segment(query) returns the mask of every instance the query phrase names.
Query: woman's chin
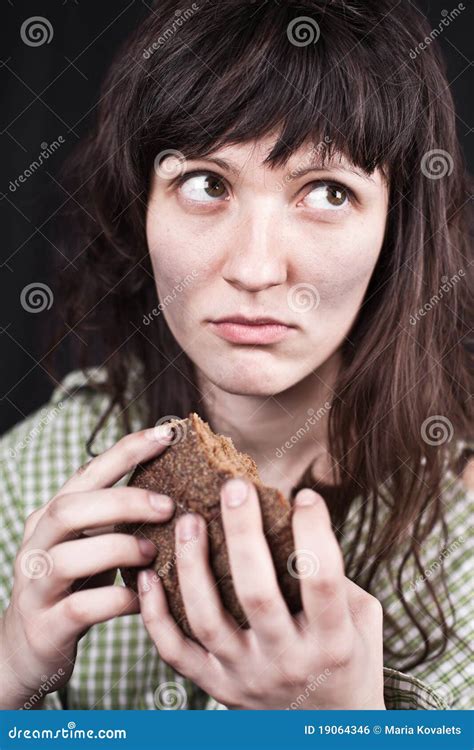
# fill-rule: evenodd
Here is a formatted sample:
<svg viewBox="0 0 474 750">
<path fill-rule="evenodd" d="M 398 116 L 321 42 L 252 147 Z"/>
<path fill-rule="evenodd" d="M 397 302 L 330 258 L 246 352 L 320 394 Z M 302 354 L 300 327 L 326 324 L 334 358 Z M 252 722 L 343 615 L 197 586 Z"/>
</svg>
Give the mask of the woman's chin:
<svg viewBox="0 0 474 750">
<path fill-rule="evenodd" d="M 269 397 L 274 395 L 280 391 L 280 389 L 274 389 L 267 383 L 250 384 L 246 383 L 238 384 L 240 383 L 235 383 L 229 384 L 223 383 L 217 385 L 220 389 L 228 393 L 245 396 L 265 397 Z"/>
<path fill-rule="evenodd" d="M 285 375 L 274 371 L 259 370 L 247 371 L 240 371 L 237 369 L 231 372 L 228 371 L 219 375 L 217 369 L 212 372 L 206 367 L 205 373 L 207 377 L 215 386 L 221 390 L 229 393 L 248 396 L 267 397 L 274 395 L 292 386 L 295 382 L 294 373 Z"/>
</svg>

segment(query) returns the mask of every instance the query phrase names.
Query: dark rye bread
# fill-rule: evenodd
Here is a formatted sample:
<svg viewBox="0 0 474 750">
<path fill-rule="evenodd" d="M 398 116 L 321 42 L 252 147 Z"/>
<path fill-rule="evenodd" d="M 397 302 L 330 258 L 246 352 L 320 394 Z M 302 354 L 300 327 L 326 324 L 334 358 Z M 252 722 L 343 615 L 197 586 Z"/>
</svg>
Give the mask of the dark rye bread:
<svg viewBox="0 0 474 750">
<path fill-rule="evenodd" d="M 291 612 L 295 613 L 301 609 L 299 579 L 289 573 L 295 568 L 287 561 L 294 549 L 291 521 L 291 505 L 278 489 L 262 485 L 259 478 L 256 464 L 250 456 L 237 451 L 230 438 L 214 434 L 207 423 L 191 412 L 187 419 L 168 421 L 175 434 L 172 444 L 158 457 L 136 467 L 127 485 L 155 491 L 170 496 L 177 506 L 172 519 L 164 524 L 119 524 L 115 530 L 143 536 L 152 540 L 157 547 L 157 556 L 152 566 L 162 581 L 171 613 L 187 635 L 194 639 L 185 611 L 178 581 L 175 547 L 175 527 L 178 516 L 189 511 L 197 512 L 206 519 L 209 544 L 210 562 L 223 604 L 241 627 L 250 627 L 236 595 L 231 577 L 220 508 L 220 489 L 225 479 L 243 475 L 255 484 L 259 496 L 264 531 L 273 559 L 281 591 Z M 126 585 L 137 591 L 137 568 L 123 568 L 121 574 Z"/>
</svg>

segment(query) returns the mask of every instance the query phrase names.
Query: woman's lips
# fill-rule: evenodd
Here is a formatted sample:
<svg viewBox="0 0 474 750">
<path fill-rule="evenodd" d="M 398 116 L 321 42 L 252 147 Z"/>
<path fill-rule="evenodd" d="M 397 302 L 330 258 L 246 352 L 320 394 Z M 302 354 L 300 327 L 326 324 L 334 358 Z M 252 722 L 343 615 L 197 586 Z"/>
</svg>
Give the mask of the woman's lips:
<svg viewBox="0 0 474 750">
<path fill-rule="evenodd" d="M 279 342 L 284 338 L 292 331 L 296 330 L 294 327 L 281 324 L 248 324 L 228 322 L 210 322 L 212 330 L 220 337 L 232 343 L 249 344 L 266 344 Z"/>
</svg>

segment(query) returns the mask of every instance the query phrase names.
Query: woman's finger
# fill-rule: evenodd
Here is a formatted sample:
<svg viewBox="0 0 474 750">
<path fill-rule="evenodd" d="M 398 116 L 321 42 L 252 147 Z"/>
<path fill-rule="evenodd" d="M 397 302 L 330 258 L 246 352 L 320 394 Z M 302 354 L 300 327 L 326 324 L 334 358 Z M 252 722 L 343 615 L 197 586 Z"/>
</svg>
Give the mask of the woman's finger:
<svg viewBox="0 0 474 750">
<path fill-rule="evenodd" d="M 146 461 L 163 452 L 172 438 L 172 434 L 166 424 L 128 434 L 123 437 L 113 446 L 86 464 L 85 468 L 81 467 L 74 474 L 62 487 L 61 493 L 87 491 L 106 487 L 114 484 L 130 471 L 134 469 L 138 463 Z M 165 437 L 169 431 L 169 438 Z"/>
<path fill-rule="evenodd" d="M 51 503 L 61 494 L 90 491 L 110 487 L 135 468 L 140 462 L 144 462 L 162 453 L 172 439 L 172 434 L 167 425 L 163 424 L 155 427 L 131 433 L 123 437 L 114 445 L 76 470 L 51 500 L 32 514 L 27 520 L 24 539 L 28 542 L 40 519 Z M 171 434 L 166 437 L 167 430 Z"/>
<path fill-rule="evenodd" d="M 138 587 L 141 615 L 146 628 L 151 638 L 154 642 L 162 659 L 178 672 L 201 685 L 205 691 L 206 687 L 201 680 L 204 673 L 212 678 L 212 664 L 211 659 L 215 659 L 215 667 L 220 663 L 212 655 L 207 653 L 201 646 L 185 636 L 170 613 L 165 594 L 160 578 L 152 570 L 148 569 L 139 572 L 138 579 Z"/>
<path fill-rule="evenodd" d="M 203 517 L 196 514 L 183 514 L 176 524 L 176 546 L 177 568 L 180 589 L 183 599 L 186 615 L 193 633 L 203 646 L 224 663 L 234 661 L 242 643 L 241 632 L 234 618 L 225 610 L 219 595 L 215 579 L 210 568 L 207 530 Z"/>
<path fill-rule="evenodd" d="M 79 633 L 97 623 L 104 622 L 115 617 L 138 613 L 140 609 L 139 600 L 137 594 L 128 588 L 120 586 L 108 586 L 99 588 L 79 591 L 64 598 L 50 609 L 46 621 L 51 623 L 51 632 L 55 632 L 58 639 L 64 642 L 76 638 Z"/>
<path fill-rule="evenodd" d="M 32 577 L 28 593 L 35 597 L 35 605 L 47 606 L 58 599 L 77 579 L 87 579 L 96 575 L 97 573 L 119 567 L 148 566 L 156 555 L 156 549 L 152 541 L 127 534 L 112 533 L 103 535 L 63 542 L 51 548 L 43 560 L 44 574 Z"/>
<path fill-rule="evenodd" d="M 271 554 L 263 532 L 262 520 L 258 495 L 253 484 L 240 477 L 231 479 L 224 484 L 221 493 L 221 508 L 227 548 L 234 587 L 238 598 L 250 624 L 263 648 L 273 648 L 287 646 L 290 638 L 296 636 L 296 628 L 280 590 Z"/>
<path fill-rule="evenodd" d="M 343 637 L 351 631 L 351 623 L 342 556 L 338 542 L 332 530 L 329 513 L 322 497 L 308 488 L 299 492 L 295 499 L 292 522 L 295 545 L 295 555 L 291 562 L 293 573 L 300 581 L 303 608 L 308 621 L 308 627 L 313 633 L 320 634 L 323 640 L 336 633 L 338 637 Z"/>
<path fill-rule="evenodd" d="M 38 522 L 35 531 L 25 547 L 46 550 L 62 541 L 75 537 L 84 529 L 93 529 L 108 524 L 113 525 L 124 522 L 160 523 L 170 519 L 174 510 L 174 503 L 169 497 L 152 493 L 143 489 L 131 487 L 116 487 L 85 492 L 58 495 L 49 505 Z"/>
</svg>

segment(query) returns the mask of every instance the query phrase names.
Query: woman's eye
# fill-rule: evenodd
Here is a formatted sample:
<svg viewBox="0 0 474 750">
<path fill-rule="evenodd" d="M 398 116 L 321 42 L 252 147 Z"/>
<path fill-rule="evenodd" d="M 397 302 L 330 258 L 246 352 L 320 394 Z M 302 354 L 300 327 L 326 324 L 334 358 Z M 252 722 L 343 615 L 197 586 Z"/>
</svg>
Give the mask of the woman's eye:
<svg viewBox="0 0 474 750">
<path fill-rule="evenodd" d="M 227 192 L 222 179 L 211 173 L 184 175 L 181 180 L 179 187 L 180 191 L 186 200 L 200 202 L 213 202 L 226 196 Z"/>
<path fill-rule="evenodd" d="M 337 210 L 343 208 L 350 203 L 350 198 L 349 191 L 340 185 L 327 183 L 319 183 L 314 185 L 313 189 L 306 196 L 310 203 L 311 207 L 327 210 Z"/>
</svg>

